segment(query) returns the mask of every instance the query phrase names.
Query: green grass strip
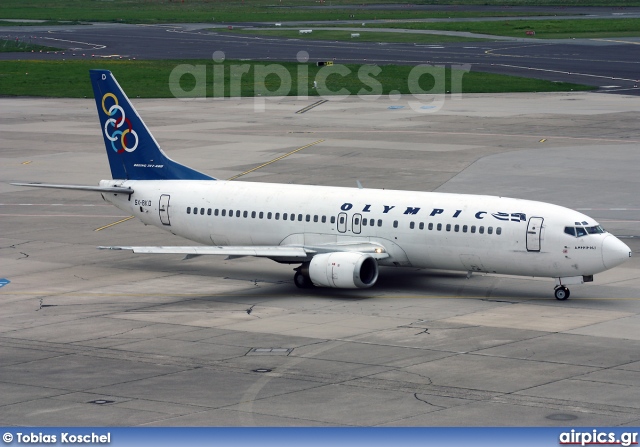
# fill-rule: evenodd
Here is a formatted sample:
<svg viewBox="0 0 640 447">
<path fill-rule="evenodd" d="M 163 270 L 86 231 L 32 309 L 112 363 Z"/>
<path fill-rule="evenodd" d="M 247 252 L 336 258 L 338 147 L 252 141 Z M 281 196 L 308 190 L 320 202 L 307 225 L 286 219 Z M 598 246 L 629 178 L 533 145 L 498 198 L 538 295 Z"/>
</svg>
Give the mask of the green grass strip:
<svg viewBox="0 0 640 447">
<path fill-rule="evenodd" d="M 342 8 L 305 9 L 300 6 L 319 6 L 316 0 L 160 0 L 66 0 L 62 1 L 40 0 L 0 0 L 0 16 L 4 19 L 35 19 L 61 21 L 67 20 L 82 21 L 105 21 L 139 23 L 202 22 L 202 23 L 263 21 L 270 22 L 317 20 L 350 20 L 399 19 L 495 16 L 516 15 L 539 15 L 534 13 L 515 13 L 507 10 L 495 12 L 473 11 L 460 11 L 454 1 L 450 1 L 453 7 L 448 11 L 432 11 L 416 10 L 410 7 L 388 10 L 365 10 L 349 7 L 354 4 L 367 4 L 390 3 L 390 1 L 368 0 L 326 0 L 324 6 L 348 6 Z M 475 4 L 485 4 L 477 0 L 471 0 Z M 635 2 L 640 4 L 640 0 L 626 0 Z"/>
<path fill-rule="evenodd" d="M 378 24 L 367 25 L 367 28 L 395 28 L 417 30 L 436 30 L 469 32 L 483 34 L 518 37 L 557 38 L 588 38 L 611 37 L 623 37 L 640 36 L 640 19 L 630 18 L 624 19 L 577 19 L 555 20 L 526 20 L 492 21 L 431 23 L 425 22 L 413 22 Z M 530 30 L 535 32 L 535 36 L 530 36 L 525 33 Z"/>
<path fill-rule="evenodd" d="M 49 51 L 58 51 L 58 48 L 49 47 L 30 43 L 18 40 L 8 40 L 0 39 L 0 52 L 29 52 L 36 51 L 34 52 Z"/>
<path fill-rule="evenodd" d="M 577 90 L 591 90 L 595 87 L 471 71 L 466 72 L 447 69 L 441 73 L 436 70 L 439 80 L 443 80 L 436 90 L 432 90 L 436 84 L 435 78 L 427 74 L 419 76 L 418 91 L 409 85 L 411 74 L 422 73 L 412 66 L 387 65 L 378 67 L 350 64 L 319 68 L 315 65 L 291 63 L 229 61 L 215 67 L 211 60 L 118 61 L 93 59 L 68 61 L 0 61 L 0 95 L 7 96 L 69 97 L 78 98 L 93 96 L 88 73 L 89 69 L 98 68 L 111 70 L 127 93 L 133 98 L 174 98 L 169 82 L 172 73 L 176 68 L 197 67 L 188 74 L 179 77 L 179 84 L 173 84 L 180 91 L 200 91 L 199 97 L 206 93 L 206 97 L 214 97 L 214 71 L 224 69 L 224 84 L 221 77 L 216 77 L 217 86 L 224 85 L 224 96 L 252 97 L 258 93 L 267 96 L 276 93 L 280 95 L 294 95 L 304 94 L 306 89 L 311 97 L 319 94 L 313 87 L 313 82 L 318 79 L 329 91 L 354 94 L 371 92 L 386 95 L 395 91 L 405 94 L 426 92 L 437 93 L 451 92 L 451 79 L 462 77 L 462 93 L 545 92 Z M 259 75 L 271 71 L 285 70 L 291 78 L 291 87 L 284 92 L 280 91 L 282 76 L 274 74 Z M 368 74 L 358 76 L 359 70 L 368 70 Z M 218 87 L 217 96 L 222 96 L 222 89 Z M 322 90 L 322 95 L 328 94 L 327 90 Z"/>
</svg>

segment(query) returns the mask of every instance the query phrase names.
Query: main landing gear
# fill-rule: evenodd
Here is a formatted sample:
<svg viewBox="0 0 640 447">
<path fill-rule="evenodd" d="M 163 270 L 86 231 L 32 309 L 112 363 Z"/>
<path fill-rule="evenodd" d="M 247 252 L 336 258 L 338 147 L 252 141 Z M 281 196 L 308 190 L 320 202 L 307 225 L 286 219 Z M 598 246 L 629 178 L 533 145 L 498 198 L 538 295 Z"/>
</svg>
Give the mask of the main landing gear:
<svg viewBox="0 0 640 447">
<path fill-rule="evenodd" d="M 570 294 L 570 293 L 569 289 L 565 286 L 556 286 L 554 290 L 554 294 L 556 299 L 559 300 L 565 300 L 569 298 Z"/>
<path fill-rule="evenodd" d="M 294 276 L 294 282 L 297 287 L 302 289 L 306 289 L 313 288 L 314 286 L 308 274 L 308 265 L 303 265 L 295 269 L 296 272 Z"/>
</svg>

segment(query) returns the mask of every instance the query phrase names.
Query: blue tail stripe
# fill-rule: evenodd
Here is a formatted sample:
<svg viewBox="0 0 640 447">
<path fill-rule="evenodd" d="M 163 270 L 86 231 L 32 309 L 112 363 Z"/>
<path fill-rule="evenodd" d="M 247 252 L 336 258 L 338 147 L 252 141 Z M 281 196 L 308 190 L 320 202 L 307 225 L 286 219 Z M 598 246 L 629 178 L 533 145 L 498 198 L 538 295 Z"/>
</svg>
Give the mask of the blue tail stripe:
<svg viewBox="0 0 640 447">
<path fill-rule="evenodd" d="M 106 70 L 90 70 L 90 75 L 103 136 L 113 179 L 142 180 L 180 179 L 191 180 L 215 180 L 215 178 L 178 163 L 167 157 L 136 111 L 126 95 L 110 71 Z"/>
</svg>

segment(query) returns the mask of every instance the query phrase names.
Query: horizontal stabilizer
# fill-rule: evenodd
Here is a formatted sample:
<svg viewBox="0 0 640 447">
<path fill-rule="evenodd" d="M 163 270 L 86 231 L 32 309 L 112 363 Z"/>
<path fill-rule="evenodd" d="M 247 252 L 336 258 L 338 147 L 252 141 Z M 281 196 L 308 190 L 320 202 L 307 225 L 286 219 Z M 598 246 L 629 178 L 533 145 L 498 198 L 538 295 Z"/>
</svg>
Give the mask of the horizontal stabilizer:
<svg viewBox="0 0 640 447">
<path fill-rule="evenodd" d="M 11 185 L 18 186 L 39 187 L 43 188 L 62 189 L 71 190 L 90 191 L 101 192 L 120 193 L 131 194 L 135 191 L 131 188 L 127 187 L 104 187 L 100 186 L 80 185 L 49 184 L 45 183 L 11 183 Z"/>
</svg>

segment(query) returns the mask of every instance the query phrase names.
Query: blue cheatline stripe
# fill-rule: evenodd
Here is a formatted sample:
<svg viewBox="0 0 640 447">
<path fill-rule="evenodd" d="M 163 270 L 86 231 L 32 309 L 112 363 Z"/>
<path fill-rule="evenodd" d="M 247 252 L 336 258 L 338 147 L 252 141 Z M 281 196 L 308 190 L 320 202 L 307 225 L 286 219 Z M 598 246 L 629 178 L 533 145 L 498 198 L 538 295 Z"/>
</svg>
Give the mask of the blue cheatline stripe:
<svg viewBox="0 0 640 447">
<path fill-rule="evenodd" d="M 0 278 L 0 288 L 1 288 L 10 283 L 11 281 L 5 278 Z"/>
</svg>

